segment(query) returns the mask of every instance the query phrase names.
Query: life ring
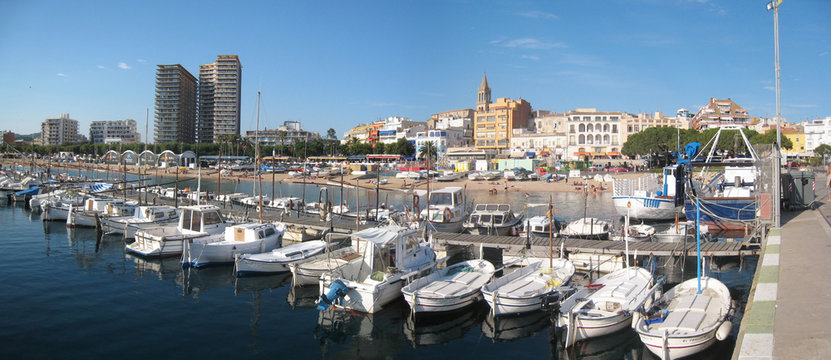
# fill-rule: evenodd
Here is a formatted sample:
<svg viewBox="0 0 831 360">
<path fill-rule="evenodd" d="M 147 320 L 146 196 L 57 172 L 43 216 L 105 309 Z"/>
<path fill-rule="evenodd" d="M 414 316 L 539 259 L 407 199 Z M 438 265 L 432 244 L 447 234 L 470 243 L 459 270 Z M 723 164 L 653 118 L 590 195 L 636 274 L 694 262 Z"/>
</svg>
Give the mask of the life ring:
<svg viewBox="0 0 831 360">
<path fill-rule="evenodd" d="M 413 201 L 412 199 L 413 208 L 418 208 L 420 203 L 420 199 L 418 195 L 413 195 Z"/>
<path fill-rule="evenodd" d="M 444 222 L 448 222 L 453 219 L 453 214 L 450 208 L 445 208 L 443 214 L 443 215 Z"/>
</svg>

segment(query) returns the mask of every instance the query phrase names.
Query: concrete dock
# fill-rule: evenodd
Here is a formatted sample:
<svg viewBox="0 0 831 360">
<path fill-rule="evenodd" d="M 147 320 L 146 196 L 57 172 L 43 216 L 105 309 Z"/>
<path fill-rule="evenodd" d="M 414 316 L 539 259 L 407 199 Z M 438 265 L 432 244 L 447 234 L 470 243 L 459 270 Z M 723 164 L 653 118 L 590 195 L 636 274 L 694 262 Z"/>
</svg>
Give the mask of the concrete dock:
<svg viewBox="0 0 831 360">
<path fill-rule="evenodd" d="M 772 230 L 764 243 L 763 253 L 758 266 L 737 340 L 733 358 L 745 360 L 780 359 L 827 359 L 831 358 L 831 276 L 831 203 L 828 199 L 825 174 L 816 173 L 817 210 L 782 212 L 782 228 Z"/>
</svg>

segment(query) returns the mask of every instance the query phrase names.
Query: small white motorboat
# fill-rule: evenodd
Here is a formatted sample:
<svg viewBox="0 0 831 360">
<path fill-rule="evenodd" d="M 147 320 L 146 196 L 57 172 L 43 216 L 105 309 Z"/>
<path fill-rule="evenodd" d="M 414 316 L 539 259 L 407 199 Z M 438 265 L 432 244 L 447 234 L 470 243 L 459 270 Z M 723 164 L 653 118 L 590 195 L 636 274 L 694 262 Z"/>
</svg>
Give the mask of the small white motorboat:
<svg viewBox="0 0 831 360">
<path fill-rule="evenodd" d="M 361 312 L 374 313 L 380 310 L 387 304 L 401 296 L 401 288 L 412 278 L 418 278 L 436 266 L 436 255 L 427 243 L 419 241 L 419 230 L 391 225 L 361 231 L 352 235 L 361 240 L 357 241 L 357 250 L 363 254 L 359 263 L 352 263 L 320 277 L 320 296 L 317 309 L 323 311 L 332 306 Z"/>
<path fill-rule="evenodd" d="M 238 277 L 252 275 L 271 274 L 291 271 L 288 265 L 309 261 L 315 256 L 319 254 L 323 254 L 327 243 L 323 240 L 313 240 L 299 243 L 279 248 L 266 252 L 251 254 L 243 254 L 238 256 L 235 261 L 235 273 Z"/>
<path fill-rule="evenodd" d="M 224 221 L 219 207 L 212 205 L 181 206 L 178 226 L 162 226 L 136 231 L 134 243 L 126 245 L 126 250 L 137 255 L 148 257 L 178 256 L 182 254 L 183 246 L 183 241 L 224 233 L 226 227 L 232 225 Z"/>
<path fill-rule="evenodd" d="M 462 262 L 452 265 L 415 280 L 401 290 L 413 313 L 430 312 L 439 312 L 455 310 L 472 304 L 482 298 L 481 289 L 494 275 L 495 269 L 492 263 L 483 259 L 476 259 Z"/>
<path fill-rule="evenodd" d="M 362 262 L 362 256 L 352 247 L 346 247 L 333 252 L 326 256 L 316 257 L 303 262 L 292 263 L 288 265 L 293 277 L 292 281 L 294 285 L 298 286 L 313 285 L 318 285 L 322 275 L 336 270 L 354 263 Z"/>
<path fill-rule="evenodd" d="M 541 268 L 543 262 L 536 262 L 501 277 L 492 280 L 481 289 L 483 296 L 490 307 L 493 315 L 515 314 L 538 310 L 540 309 L 545 297 L 554 295 L 558 291 L 558 287 L 568 284 L 575 272 L 575 266 L 566 258 L 552 259 L 552 268 Z"/>
<path fill-rule="evenodd" d="M 591 217 L 587 217 L 569 223 L 564 229 L 559 232 L 562 237 L 573 238 L 603 240 L 609 239 L 609 233 L 611 229 L 611 224 L 606 221 Z"/>
<path fill-rule="evenodd" d="M 653 303 L 647 301 L 657 287 L 653 286 L 653 277 L 647 270 L 639 267 L 629 267 L 607 274 L 588 286 L 576 292 L 561 303 L 558 326 L 567 328 L 565 339 L 565 348 L 569 347 L 580 340 L 608 335 L 630 326 L 632 322 L 631 311 L 644 306 L 649 306 Z"/>
<path fill-rule="evenodd" d="M 173 224 L 178 222 L 179 217 L 178 210 L 171 206 L 159 205 L 153 206 L 138 206 L 131 217 L 103 218 L 101 222 L 102 232 L 113 234 L 122 234 L 125 239 L 133 239 L 138 230 Z"/>
<path fill-rule="evenodd" d="M 281 223 L 249 223 L 226 227 L 223 234 L 219 234 L 185 240 L 183 244 L 182 264 L 185 266 L 200 267 L 233 263 L 236 256 L 243 254 L 259 253 L 272 250 L 280 246 L 282 242 L 282 237 L 285 231 L 285 225 Z"/>
<path fill-rule="evenodd" d="M 685 281 L 671 289 L 658 300 L 653 311 L 641 316 L 635 316 L 638 318 L 633 325 L 641 340 L 650 351 L 662 359 L 675 359 L 688 356 L 702 351 L 713 344 L 716 340 L 723 341 L 729 336 L 733 324 L 728 320 L 732 307 L 732 301 L 728 288 L 721 282 L 711 277 L 701 277 L 701 291 L 698 290 L 698 277 Z"/>
</svg>

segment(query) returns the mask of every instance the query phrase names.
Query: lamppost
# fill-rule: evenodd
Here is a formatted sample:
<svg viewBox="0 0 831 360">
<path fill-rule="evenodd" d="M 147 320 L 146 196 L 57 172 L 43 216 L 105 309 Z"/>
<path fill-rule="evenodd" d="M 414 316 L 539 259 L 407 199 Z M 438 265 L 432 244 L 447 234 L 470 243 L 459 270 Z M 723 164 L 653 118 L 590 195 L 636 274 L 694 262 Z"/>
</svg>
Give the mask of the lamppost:
<svg viewBox="0 0 831 360">
<path fill-rule="evenodd" d="M 777 144 L 781 150 L 781 119 L 780 96 L 780 75 L 779 52 L 778 16 L 778 8 L 781 4 L 783 0 L 775 0 L 768 2 L 766 6 L 767 10 L 773 10 L 774 18 L 774 30 L 775 52 L 775 82 L 776 104 L 776 113 L 777 135 Z"/>
</svg>

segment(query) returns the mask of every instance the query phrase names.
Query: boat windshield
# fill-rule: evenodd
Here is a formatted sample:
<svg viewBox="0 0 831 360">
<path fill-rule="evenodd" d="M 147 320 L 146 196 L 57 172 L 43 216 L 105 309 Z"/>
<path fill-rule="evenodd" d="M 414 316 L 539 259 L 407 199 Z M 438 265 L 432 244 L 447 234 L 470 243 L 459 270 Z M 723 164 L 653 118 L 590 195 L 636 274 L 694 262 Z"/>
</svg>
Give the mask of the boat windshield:
<svg viewBox="0 0 831 360">
<path fill-rule="evenodd" d="M 487 214 L 489 215 L 481 215 L 481 219 L 480 223 L 485 224 L 490 224 L 491 222 L 491 215 Z"/>
<path fill-rule="evenodd" d="M 450 193 L 432 193 L 430 197 L 430 201 L 431 205 L 444 205 L 451 206 L 453 205 L 452 200 L 452 194 Z"/>
<path fill-rule="evenodd" d="M 503 220 L 503 215 L 494 215 L 494 221 L 493 219 L 494 224 L 502 224 Z"/>
</svg>

